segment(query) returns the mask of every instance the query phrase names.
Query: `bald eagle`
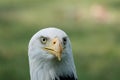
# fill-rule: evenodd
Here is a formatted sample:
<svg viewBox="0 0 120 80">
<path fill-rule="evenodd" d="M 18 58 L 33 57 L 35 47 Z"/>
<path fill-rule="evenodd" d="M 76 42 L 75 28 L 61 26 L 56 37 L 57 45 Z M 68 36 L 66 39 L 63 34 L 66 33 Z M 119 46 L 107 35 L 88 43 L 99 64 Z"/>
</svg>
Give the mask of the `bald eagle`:
<svg viewBox="0 0 120 80">
<path fill-rule="evenodd" d="M 46 28 L 39 31 L 35 34 L 34 34 L 29 43 L 28 50 L 29 63 L 30 69 L 30 76 L 31 80 L 77 80 L 77 76 L 75 67 L 72 53 L 71 44 L 69 38 L 65 32 L 57 28 Z"/>
</svg>

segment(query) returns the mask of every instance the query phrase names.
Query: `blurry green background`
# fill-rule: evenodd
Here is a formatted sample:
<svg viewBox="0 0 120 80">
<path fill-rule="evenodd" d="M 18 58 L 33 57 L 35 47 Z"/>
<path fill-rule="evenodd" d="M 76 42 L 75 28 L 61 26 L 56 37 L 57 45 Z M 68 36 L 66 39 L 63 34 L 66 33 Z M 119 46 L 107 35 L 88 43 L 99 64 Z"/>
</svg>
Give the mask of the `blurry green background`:
<svg viewBox="0 0 120 80">
<path fill-rule="evenodd" d="M 27 52 L 28 46 L 29 41 L 33 34 L 37 32 L 39 30 L 46 27 L 53 27 L 51 26 L 57 27 L 63 30 L 68 34 L 70 38 L 72 43 L 73 53 L 75 61 L 78 76 L 79 80 L 120 80 L 120 0 L 0 0 L 0 80 L 30 80 L 29 72 L 29 68 Z"/>
</svg>

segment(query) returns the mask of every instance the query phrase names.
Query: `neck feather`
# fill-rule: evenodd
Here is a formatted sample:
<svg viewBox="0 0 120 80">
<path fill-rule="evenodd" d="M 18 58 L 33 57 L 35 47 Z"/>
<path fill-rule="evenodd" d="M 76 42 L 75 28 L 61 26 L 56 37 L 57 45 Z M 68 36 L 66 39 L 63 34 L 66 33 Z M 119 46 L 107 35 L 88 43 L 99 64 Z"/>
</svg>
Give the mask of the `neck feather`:
<svg viewBox="0 0 120 80">
<path fill-rule="evenodd" d="M 61 60 L 63 61 L 54 60 L 50 60 L 38 59 L 40 60 L 33 59 L 35 60 L 29 59 L 30 63 L 29 61 L 30 67 L 30 72 L 31 80 L 57 80 L 55 79 L 60 80 L 60 78 L 58 77 L 63 76 L 68 76 L 75 75 L 73 76 L 77 77 L 76 74 L 74 63 L 72 59 L 72 58 L 67 59 L 69 58 L 65 59 Z"/>
</svg>

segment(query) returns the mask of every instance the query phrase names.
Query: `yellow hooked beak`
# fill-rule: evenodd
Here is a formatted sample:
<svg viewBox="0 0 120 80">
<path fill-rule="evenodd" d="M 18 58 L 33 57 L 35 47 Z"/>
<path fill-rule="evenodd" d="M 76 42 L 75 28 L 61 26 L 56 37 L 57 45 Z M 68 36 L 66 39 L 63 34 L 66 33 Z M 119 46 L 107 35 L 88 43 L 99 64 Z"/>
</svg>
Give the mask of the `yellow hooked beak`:
<svg viewBox="0 0 120 80">
<path fill-rule="evenodd" d="M 60 62 L 61 60 L 61 55 L 63 50 L 62 45 L 59 39 L 58 38 L 54 38 L 53 41 L 52 39 L 49 46 L 44 48 L 44 49 L 57 57 Z"/>
</svg>

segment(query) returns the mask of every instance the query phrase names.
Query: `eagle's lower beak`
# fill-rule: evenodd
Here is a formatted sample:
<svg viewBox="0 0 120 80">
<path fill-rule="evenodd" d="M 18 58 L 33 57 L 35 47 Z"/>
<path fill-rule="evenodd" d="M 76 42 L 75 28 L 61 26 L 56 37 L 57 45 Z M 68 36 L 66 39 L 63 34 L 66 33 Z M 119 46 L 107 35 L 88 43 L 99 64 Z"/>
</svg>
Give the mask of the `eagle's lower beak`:
<svg viewBox="0 0 120 80">
<path fill-rule="evenodd" d="M 46 50 L 57 57 L 60 62 L 61 60 L 61 55 L 63 50 L 62 45 L 59 39 L 58 38 L 54 38 L 53 41 L 52 39 L 49 46 L 44 48 Z"/>
</svg>

